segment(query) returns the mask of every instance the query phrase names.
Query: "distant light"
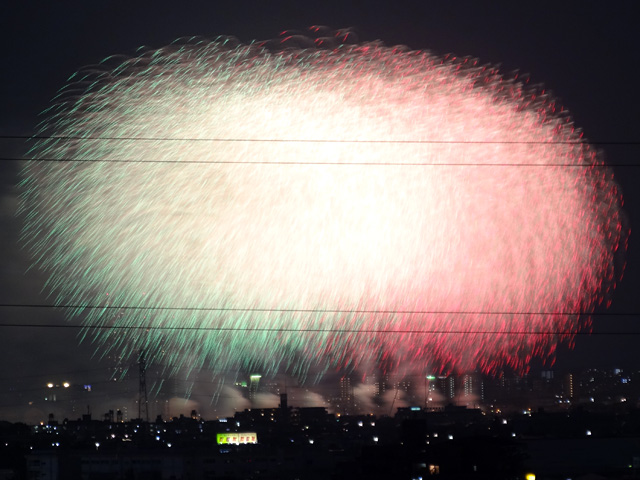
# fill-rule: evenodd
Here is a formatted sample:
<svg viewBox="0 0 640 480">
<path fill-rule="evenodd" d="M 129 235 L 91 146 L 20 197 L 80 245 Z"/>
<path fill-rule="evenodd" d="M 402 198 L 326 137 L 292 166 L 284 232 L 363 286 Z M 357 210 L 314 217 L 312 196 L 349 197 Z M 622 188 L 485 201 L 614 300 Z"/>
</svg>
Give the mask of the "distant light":
<svg viewBox="0 0 640 480">
<path fill-rule="evenodd" d="M 379 437 L 375 436 L 373 437 L 373 441 L 377 443 L 379 441 Z"/>
<path fill-rule="evenodd" d="M 64 382 L 63 385 L 64 388 L 68 388 L 70 387 L 70 383 L 68 382 Z"/>
<path fill-rule="evenodd" d="M 310 439 L 308 440 L 309 444 L 314 444 L 314 440 L 312 439 Z"/>
<path fill-rule="evenodd" d="M 166 445 L 170 448 L 173 446 L 171 445 L 173 444 L 169 443 Z"/>
<path fill-rule="evenodd" d="M 525 476 L 525 479 L 528 480 L 535 480 L 536 478 L 535 474 L 531 473 L 527 473 Z"/>
<path fill-rule="evenodd" d="M 453 435 L 448 435 L 448 439 L 451 440 L 453 440 L 454 436 L 453 438 Z"/>
<path fill-rule="evenodd" d="M 52 383 L 48 383 L 47 386 L 49 388 L 53 388 L 54 386 L 54 384 Z"/>
<path fill-rule="evenodd" d="M 586 430 L 586 434 L 587 436 L 591 436 L 592 434 L 591 430 Z"/>
</svg>

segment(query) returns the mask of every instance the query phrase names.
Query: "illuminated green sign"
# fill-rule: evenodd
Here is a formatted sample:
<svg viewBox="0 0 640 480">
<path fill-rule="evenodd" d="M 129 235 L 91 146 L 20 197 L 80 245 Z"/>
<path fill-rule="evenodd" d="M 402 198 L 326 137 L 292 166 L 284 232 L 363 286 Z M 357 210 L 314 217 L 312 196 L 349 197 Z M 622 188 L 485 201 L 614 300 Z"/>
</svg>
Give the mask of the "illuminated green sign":
<svg viewBox="0 0 640 480">
<path fill-rule="evenodd" d="M 257 444 L 257 433 L 253 432 L 231 432 L 229 433 L 217 433 L 217 444 L 222 445 L 226 445 L 233 444 L 237 445 L 244 444 Z"/>
</svg>

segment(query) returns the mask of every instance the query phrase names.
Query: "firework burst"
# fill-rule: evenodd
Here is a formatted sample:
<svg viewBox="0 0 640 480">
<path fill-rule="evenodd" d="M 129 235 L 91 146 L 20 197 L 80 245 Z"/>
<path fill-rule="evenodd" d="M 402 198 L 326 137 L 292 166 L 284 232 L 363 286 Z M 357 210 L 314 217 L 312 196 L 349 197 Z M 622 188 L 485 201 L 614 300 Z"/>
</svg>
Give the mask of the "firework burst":
<svg viewBox="0 0 640 480">
<path fill-rule="evenodd" d="M 132 58 L 113 58 L 77 73 L 57 98 L 40 133 L 46 137 L 36 142 L 24 178 L 25 241 L 49 279 L 47 287 L 58 305 L 73 305 L 68 315 L 81 318 L 103 351 L 135 356 L 140 349 L 169 368 L 286 370 L 303 378 L 311 366 L 327 369 L 376 364 L 392 369 L 404 366 L 492 371 L 505 364 L 523 370 L 532 356 L 551 358 L 559 341 L 571 341 L 579 319 L 565 313 L 588 311 L 603 301 L 619 276 L 614 260 L 625 240 L 620 195 L 611 175 L 551 97 L 472 59 L 439 56 L 375 43 L 349 44 L 330 38 L 298 38 L 259 43 L 245 45 L 228 38 L 182 41 L 158 50 L 144 50 Z M 557 336 L 528 333 L 561 331 Z"/>
</svg>

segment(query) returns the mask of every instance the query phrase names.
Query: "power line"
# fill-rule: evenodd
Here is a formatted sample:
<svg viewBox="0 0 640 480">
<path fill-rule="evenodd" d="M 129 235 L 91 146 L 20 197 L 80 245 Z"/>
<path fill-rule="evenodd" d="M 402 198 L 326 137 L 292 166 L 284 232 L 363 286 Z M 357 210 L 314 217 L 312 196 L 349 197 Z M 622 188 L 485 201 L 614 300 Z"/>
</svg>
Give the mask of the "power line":
<svg viewBox="0 0 640 480">
<path fill-rule="evenodd" d="M 38 158 L 0 157 L 0 161 L 9 161 L 39 163 L 120 163 L 129 164 L 133 163 L 144 164 L 201 164 L 222 165 L 226 164 L 241 165 L 299 165 L 304 166 L 308 165 L 357 166 L 422 166 L 445 167 L 527 167 L 598 168 L 623 167 L 640 167 L 640 163 L 613 163 L 587 164 L 547 163 L 494 163 L 434 162 L 351 162 L 347 161 L 335 162 L 319 162 L 313 161 L 309 162 L 295 161 L 248 161 L 240 160 L 236 161 L 224 160 L 159 160 L 147 159 L 143 160 L 129 159 L 95 159 L 57 158 Z"/>
<path fill-rule="evenodd" d="M 363 140 L 328 139 L 271 139 L 249 138 L 190 138 L 156 137 L 50 136 L 38 135 L 30 136 L 8 135 L 0 135 L 0 139 L 47 140 L 78 140 L 89 141 L 93 140 L 116 141 L 165 142 L 204 142 L 227 143 L 290 143 L 313 144 L 396 144 L 475 145 L 591 145 L 614 146 L 633 146 L 640 145 L 640 141 L 597 141 L 587 142 L 582 140 L 564 141 L 525 141 L 459 140 Z M 68 157 L 58 158 L 35 158 L 3 157 L 0 161 L 53 162 L 65 162 L 134 163 L 235 164 L 262 165 L 266 164 L 283 165 L 367 165 L 394 166 L 398 165 L 417 166 L 447 166 L 532 167 L 638 167 L 640 163 L 630 164 L 568 164 L 564 163 L 554 164 L 545 163 L 539 164 L 483 163 L 485 164 L 456 162 L 443 163 L 427 162 L 307 162 L 285 161 L 244 161 L 166 160 L 110 159 L 80 159 Z"/>
<path fill-rule="evenodd" d="M 122 325 L 83 325 L 61 324 L 1 323 L 0 327 L 21 328 L 45 328 L 68 329 L 105 330 L 135 330 L 190 331 L 249 332 L 262 333 L 266 332 L 283 333 L 339 333 L 372 334 L 431 334 L 436 335 L 443 334 L 466 335 L 541 335 L 545 336 L 566 335 L 640 335 L 640 331 L 617 331 L 609 332 L 603 331 L 599 332 L 577 331 L 553 331 L 549 330 L 539 331 L 504 330 L 471 330 L 415 329 L 398 329 L 394 330 L 376 329 L 323 328 L 291 328 L 269 327 L 222 327 L 200 326 L 188 327 L 182 326 Z"/>
<path fill-rule="evenodd" d="M 38 309 L 53 308 L 83 310 L 132 310 L 155 311 L 193 311 L 216 312 L 265 313 L 353 314 L 408 315 L 475 315 L 498 316 L 510 315 L 549 316 L 633 316 L 640 315 L 638 312 L 593 312 L 571 311 L 567 312 L 541 311 L 512 311 L 506 310 L 502 311 L 464 310 L 407 310 L 385 309 L 332 309 L 310 308 L 252 308 L 230 307 L 200 307 L 178 306 L 152 306 L 111 305 L 55 304 L 18 304 L 0 303 L 0 308 L 33 308 Z"/>
<path fill-rule="evenodd" d="M 451 140 L 389 140 L 379 139 L 375 140 L 315 139 L 274 139 L 252 138 L 186 138 L 164 137 L 120 137 L 98 136 L 57 136 L 35 135 L 31 136 L 21 135 L 0 135 L 0 139 L 49 140 L 92 140 L 125 141 L 199 142 L 258 143 L 334 143 L 355 144 L 359 143 L 370 144 L 457 144 L 532 145 L 548 144 L 553 145 L 640 145 L 640 141 L 597 141 L 575 140 L 535 141 Z"/>
</svg>

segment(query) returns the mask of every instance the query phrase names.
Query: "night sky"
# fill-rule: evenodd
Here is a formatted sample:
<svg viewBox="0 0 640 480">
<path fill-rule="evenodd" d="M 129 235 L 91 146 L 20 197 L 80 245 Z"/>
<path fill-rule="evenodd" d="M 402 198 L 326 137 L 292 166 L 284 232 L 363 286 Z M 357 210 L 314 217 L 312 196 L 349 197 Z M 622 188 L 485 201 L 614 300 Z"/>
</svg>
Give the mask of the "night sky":
<svg viewBox="0 0 640 480">
<path fill-rule="evenodd" d="M 637 81 L 640 41 L 632 2 L 539 2 L 524 4 L 513 2 L 431 2 L 367 2 L 363 1 L 321 2 L 168 2 L 163 0 L 154 2 L 33 2 L 3 7 L 0 29 L 3 39 L 0 115 L 0 136 L 31 136 L 39 120 L 38 116 L 72 73 L 82 66 L 96 63 L 110 54 L 132 54 L 138 46 L 160 47 L 179 37 L 233 35 L 244 41 L 272 38 L 285 29 L 303 30 L 310 25 L 353 28 L 362 41 L 381 40 L 388 45 L 400 44 L 442 55 L 449 53 L 479 58 L 482 62 L 500 66 L 502 71 L 529 73 L 532 84 L 544 84 L 569 111 L 589 141 L 598 142 L 605 162 L 611 164 L 624 196 L 626 214 L 631 230 L 624 277 L 611 299 L 611 308 L 600 310 L 593 320 L 594 336 L 578 336 L 574 350 L 561 348 L 555 368 L 569 370 L 592 366 L 640 367 L 636 346 L 640 336 L 638 292 L 640 285 L 640 249 L 634 232 L 640 222 L 640 195 L 635 184 L 640 178 L 640 96 Z M 79 343 L 77 330 L 3 327 L 0 333 L 0 418 L 38 420 L 42 412 L 25 406 L 27 402 L 39 397 L 46 381 L 97 384 L 106 406 L 112 398 L 133 398 L 137 389 L 135 376 L 128 375 L 128 391 L 121 385 L 109 387 L 114 360 L 97 358 L 90 341 Z M 45 279 L 36 271 L 27 271 L 31 261 L 20 242 L 20 219 L 16 216 L 20 162 L 9 160 L 24 155 L 24 140 L 2 138 L 0 144 L 0 304 L 50 304 L 42 290 Z M 0 307 L 0 323 L 64 323 L 64 313 L 56 310 Z"/>
</svg>

